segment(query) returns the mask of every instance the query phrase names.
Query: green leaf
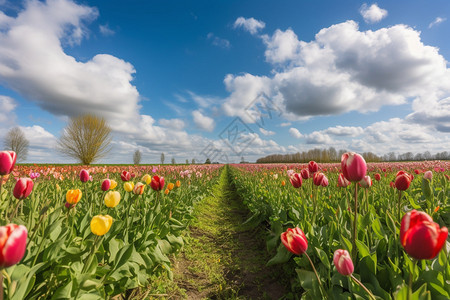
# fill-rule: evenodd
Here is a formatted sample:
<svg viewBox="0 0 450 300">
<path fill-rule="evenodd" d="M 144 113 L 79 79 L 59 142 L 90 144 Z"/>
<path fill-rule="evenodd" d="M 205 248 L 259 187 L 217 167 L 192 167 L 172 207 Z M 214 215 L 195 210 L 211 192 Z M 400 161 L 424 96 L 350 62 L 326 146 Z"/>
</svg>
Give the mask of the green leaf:
<svg viewBox="0 0 450 300">
<path fill-rule="evenodd" d="M 361 258 L 363 258 L 367 256 L 370 256 L 370 251 L 368 247 L 364 244 L 358 240 L 356 240 L 356 245 L 357 247 Z"/>
<path fill-rule="evenodd" d="M 285 246 L 282 244 L 281 243 L 278 247 L 276 255 L 271 259 L 267 262 L 266 266 L 271 266 L 273 265 L 287 262 L 291 257 L 293 254 L 287 250 Z"/>
<path fill-rule="evenodd" d="M 328 269 L 330 269 L 330 263 L 328 258 L 326 254 L 322 249 L 315 247 L 315 251 L 316 250 L 321 261 L 325 266 Z"/>
</svg>

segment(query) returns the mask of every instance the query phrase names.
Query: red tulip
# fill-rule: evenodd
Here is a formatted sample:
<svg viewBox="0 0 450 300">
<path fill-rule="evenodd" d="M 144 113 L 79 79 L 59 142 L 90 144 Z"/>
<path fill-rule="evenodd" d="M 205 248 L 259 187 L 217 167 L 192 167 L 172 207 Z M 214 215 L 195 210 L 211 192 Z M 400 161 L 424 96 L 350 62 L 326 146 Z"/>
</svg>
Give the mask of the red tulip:
<svg viewBox="0 0 450 300">
<path fill-rule="evenodd" d="M 319 186 L 321 185 L 326 186 L 328 185 L 328 180 L 324 174 L 320 172 L 318 172 L 314 174 L 313 181 L 314 185 Z M 322 185 L 325 184 L 327 185 Z M 325 181 L 327 182 L 324 182 Z"/>
<path fill-rule="evenodd" d="M 412 175 L 409 174 L 403 171 L 399 171 L 397 174 L 395 181 L 395 187 L 399 190 L 403 191 L 408 189 L 413 178 Z"/>
<path fill-rule="evenodd" d="M 30 194 L 33 188 L 34 183 L 33 182 L 30 178 L 21 178 L 19 179 L 18 179 L 13 190 L 13 194 L 15 198 L 19 199 L 23 199 L 28 197 Z"/>
<path fill-rule="evenodd" d="M 302 169 L 301 172 L 301 177 L 306 180 L 307 179 L 310 177 L 310 174 L 308 169 Z"/>
<path fill-rule="evenodd" d="M 88 171 L 84 169 L 83 168 L 80 172 L 79 176 L 81 181 L 81 182 L 85 183 L 86 182 L 90 179 L 90 176 Z"/>
<path fill-rule="evenodd" d="M 26 227 L 22 225 L 10 224 L 4 226 L 0 226 L 0 269 L 9 267 L 13 265 L 18 263 L 23 257 L 26 249 L 27 231 Z"/>
<path fill-rule="evenodd" d="M 315 161 L 311 161 L 308 163 L 308 167 L 309 173 L 313 173 L 312 174 L 318 171 L 318 165 Z"/>
<path fill-rule="evenodd" d="M 334 264 L 336 268 L 339 273 L 345 276 L 347 276 L 352 274 L 354 270 L 354 266 L 351 258 L 350 255 L 347 250 L 339 249 L 334 252 L 333 259 Z"/>
<path fill-rule="evenodd" d="M 377 172 L 374 176 L 374 177 L 376 181 L 380 181 L 381 179 L 381 175 L 378 173 Z"/>
<path fill-rule="evenodd" d="M 131 180 L 131 174 L 129 172 L 125 171 L 124 170 L 121 174 L 121 177 L 122 181 L 126 181 L 124 182 Z"/>
<path fill-rule="evenodd" d="M 302 178 L 299 173 L 294 173 L 294 174 L 290 176 L 290 181 L 294 188 L 300 188 L 302 185 Z"/>
<path fill-rule="evenodd" d="M 366 175 L 359 183 L 363 188 L 368 188 L 372 186 L 372 181 L 370 177 L 371 176 Z"/>
<path fill-rule="evenodd" d="M 366 174 L 367 170 L 367 165 L 363 157 L 357 153 L 351 152 L 347 152 L 342 155 L 341 160 L 341 165 L 342 171 L 346 179 L 352 182 L 358 182 L 362 180 Z"/>
<path fill-rule="evenodd" d="M 432 259 L 440 252 L 446 241 L 448 234 L 448 229 L 445 227 L 440 228 L 438 224 L 433 222 L 432 218 L 424 212 L 414 210 L 409 212 L 402 218 L 400 232 L 400 240 L 403 247 L 410 256 L 417 259 Z"/>
<path fill-rule="evenodd" d="M 281 235 L 281 240 L 283 244 L 287 249 L 289 251 L 297 255 L 301 255 L 302 254 L 306 251 L 308 246 L 308 242 L 305 235 L 301 229 L 297 227 L 295 228 L 289 228 L 284 232 Z"/>
<path fill-rule="evenodd" d="M 103 180 L 101 187 L 102 190 L 104 191 L 108 191 L 110 189 L 111 185 L 111 181 L 110 179 L 107 179 Z"/>
<path fill-rule="evenodd" d="M 340 173 L 338 180 L 338 186 L 341 187 L 346 187 L 350 185 L 352 183 L 346 179 L 342 173 Z"/>
<path fill-rule="evenodd" d="M 165 182 L 163 177 L 154 176 L 150 184 L 152 189 L 156 191 L 159 191 L 163 189 Z"/>
<path fill-rule="evenodd" d="M 6 175 L 10 173 L 11 173 L 14 168 L 16 161 L 16 153 L 13 151 L 1 151 L 0 154 L 0 176 Z"/>
</svg>

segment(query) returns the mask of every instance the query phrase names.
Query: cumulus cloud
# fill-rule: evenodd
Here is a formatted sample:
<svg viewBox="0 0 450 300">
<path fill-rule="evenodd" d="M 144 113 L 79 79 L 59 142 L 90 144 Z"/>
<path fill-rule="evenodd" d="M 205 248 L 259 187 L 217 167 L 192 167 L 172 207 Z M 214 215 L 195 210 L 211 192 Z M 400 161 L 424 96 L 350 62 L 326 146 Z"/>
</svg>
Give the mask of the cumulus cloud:
<svg viewBox="0 0 450 300">
<path fill-rule="evenodd" d="M 289 134 L 293 137 L 297 139 L 299 139 L 303 137 L 303 136 L 298 129 L 294 128 L 290 128 L 289 130 Z"/>
<path fill-rule="evenodd" d="M 277 134 L 273 131 L 267 130 L 263 128 L 261 128 L 259 129 L 262 134 L 266 136 L 269 136 Z"/>
<path fill-rule="evenodd" d="M 430 97 L 428 98 L 424 97 L 416 99 L 413 103 L 413 108 L 416 112 L 409 114 L 406 118 L 406 120 L 422 125 L 422 126 L 431 127 L 438 131 L 445 132 L 450 132 L 450 96 L 442 99 L 438 99 L 434 97 Z"/>
<path fill-rule="evenodd" d="M 279 125 L 282 127 L 286 127 L 291 126 L 291 123 L 289 122 L 284 122 Z"/>
<path fill-rule="evenodd" d="M 314 39 L 309 42 L 300 41 L 291 29 L 284 31 L 277 30 L 272 36 L 263 38 L 267 48 L 265 53 L 267 61 L 277 65 L 285 65 L 281 70 L 273 70 L 273 77 L 257 76 L 250 74 L 236 75 L 227 75 L 224 82 L 227 90 L 231 93 L 223 105 L 228 115 L 241 115 L 249 101 L 262 93 L 267 94 L 284 112 L 284 116 L 290 120 L 306 119 L 317 115 L 335 115 L 353 111 L 366 112 L 377 111 L 381 106 L 404 104 L 410 97 L 421 98 L 431 93 L 448 93 L 450 89 L 450 72 L 446 65 L 446 61 L 437 48 L 426 45 L 421 41 L 419 32 L 405 25 L 398 25 L 373 31 L 360 31 L 357 24 L 352 20 L 321 29 Z"/>
<path fill-rule="evenodd" d="M 443 22 L 446 21 L 446 18 L 436 17 L 436 19 L 432 22 L 429 24 L 428 28 L 432 28 L 434 26 L 438 25 Z"/>
<path fill-rule="evenodd" d="M 165 127 L 177 130 L 181 130 L 184 129 L 185 125 L 184 121 L 180 119 L 176 119 L 160 119 L 158 123 Z"/>
<path fill-rule="evenodd" d="M 318 131 L 315 131 L 307 135 L 306 136 L 306 143 L 309 144 L 320 144 L 325 145 L 334 143 L 333 142 L 333 141 L 326 133 Z"/>
<path fill-rule="evenodd" d="M 259 31 L 265 27 L 265 23 L 261 21 L 257 20 L 253 18 L 248 18 L 241 17 L 237 18 L 233 26 L 233 28 L 242 28 L 247 31 L 253 35 L 257 34 L 258 32 Z"/>
<path fill-rule="evenodd" d="M 335 127 L 331 127 L 326 130 L 325 129 L 325 133 L 330 134 L 337 136 L 356 136 L 360 135 L 364 132 L 362 127 L 342 126 L 339 125 Z"/>
<path fill-rule="evenodd" d="M 14 122 L 16 117 L 13 111 L 15 110 L 16 104 L 13 98 L 6 96 L 0 95 L 0 125 L 6 125 L 10 124 Z"/>
<path fill-rule="evenodd" d="M 198 128 L 206 131 L 211 132 L 214 130 L 215 124 L 214 120 L 211 118 L 202 114 L 202 112 L 198 110 L 196 110 L 192 112 L 193 119 L 195 124 Z"/>
<path fill-rule="evenodd" d="M 213 33 L 211 32 L 207 34 L 207 39 L 211 41 L 212 45 L 217 46 L 217 47 L 226 49 L 230 48 L 231 44 L 227 39 L 224 39 L 217 36 Z"/>
<path fill-rule="evenodd" d="M 369 6 L 365 3 L 361 6 L 360 10 L 360 14 L 364 17 L 363 18 L 366 23 L 376 23 L 380 21 L 387 16 L 388 13 L 387 10 L 380 8 L 377 4 L 373 4 Z"/>
</svg>

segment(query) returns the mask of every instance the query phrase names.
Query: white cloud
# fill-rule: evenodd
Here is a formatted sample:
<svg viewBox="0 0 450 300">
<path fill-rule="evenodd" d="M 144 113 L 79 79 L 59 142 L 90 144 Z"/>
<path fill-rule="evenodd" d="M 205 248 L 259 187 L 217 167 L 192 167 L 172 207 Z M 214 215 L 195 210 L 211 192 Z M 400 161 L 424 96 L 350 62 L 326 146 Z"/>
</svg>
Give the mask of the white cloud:
<svg viewBox="0 0 450 300">
<path fill-rule="evenodd" d="M 200 129 L 211 132 L 214 130 L 215 124 L 214 120 L 213 119 L 202 114 L 201 111 L 197 110 L 196 110 L 192 112 L 192 114 L 194 121 L 195 125 Z"/>
<path fill-rule="evenodd" d="M 108 24 L 104 24 L 106 25 L 99 25 L 99 29 L 101 34 L 105 36 L 111 36 L 115 34 L 115 31 L 110 28 Z"/>
<path fill-rule="evenodd" d="M 16 106 L 16 104 L 13 98 L 6 96 L 0 95 L 0 125 L 6 125 L 14 123 L 16 116 L 14 112 L 13 112 Z"/>
<path fill-rule="evenodd" d="M 177 130 L 181 130 L 184 129 L 185 125 L 184 121 L 180 119 L 176 119 L 159 119 L 159 124 L 160 124 L 165 127 Z"/>
<path fill-rule="evenodd" d="M 387 16 L 388 13 L 387 10 L 380 8 L 377 4 L 373 4 L 369 6 L 365 3 L 361 6 L 360 11 L 360 13 L 363 17 L 365 22 L 368 23 L 376 23 L 380 21 Z"/>
<path fill-rule="evenodd" d="M 255 35 L 260 30 L 264 28 L 265 27 L 265 23 L 261 21 L 257 20 L 253 18 L 248 18 L 241 17 L 237 18 L 233 26 L 233 28 L 242 28 L 247 31 L 253 35 Z"/>
<path fill-rule="evenodd" d="M 273 131 L 267 130 L 263 128 L 260 128 L 260 131 L 263 135 L 268 136 L 274 135 L 277 134 Z"/>
<path fill-rule="evenodd" d="M 315 131 L 307 135 L 306 136 L 306 140 L 307 144 L 324 144 L 322 145 L 332 144 L 333 142 L 333 140 L 326 134 L 322 132 L 318 131 Z"/>
<path fill-rule="evenodd" d="M 351 111 L 366 112 L 377 111 L 381 106 L 404 104 L 409 97 L 422 98 L 432 93 L 444 95 L 450 91 L 450 72 L 446 65 L 446 61 L 437 48 L 426 45 L 421 41 L 419 32 L 405 25 L 398 25 L 373 31 L 359 31 L 358 25 L 351 20 L 321 30 L 311 42 L 298 41 L 296 35 L 289 29 L 284 32 L 277 30 L 273 36 L 264 39 L 269 51 L 266 51 L 266 60 L 276 65 L 285 64 L 284 68 L 273 71 L 273 77 L 257 76 L 250 74 L 238 75 L 227 75 L 224 82 L 227 90 L 231 93 L 223 105 L 224 111 L 229 115 L 245 117 L 243 113 L 252 100 L 262 93 L 268 95 L 283 111 L 284 117 L 290 120 L 306 119 L 313 116 L 342 114 Z"/>
<path fill-rule="evenodd" d="M 303 137 L 303 133 L 302 135 L 299 130 L 295 128 L 290 128 L 289 130 L 289 134 L 293 137 L 297 139 L 299 139 Z"/>
<path fill-rule="evenodd" d="M 227 49 L 231 47 L 231 46 L 230 42 L 226 39 L 221 38 L 210 32 L 209 34 L 208 32 L 207 39 L 210 40 L 211 40 L 212 45 L 217 46 L 217 47 Z"/>
<path fill-rule="evenodd" d="M 337 136 L 356 136 L 361 135 L 364 131 L 362 127 L 342 126 L 339 125 L 335 127 L 331 127 L 324 131 L 325 133 L 330 134 Z"/>
<path fill-rule="evenodd" d="M 286 127 L 291 126 L 291 123 L 289 122 L 284 122 L 279 125 L 282 127 Z"/>
<path fill-rule="evenodd" d="M 429 24 L 428 28 L 432 28 L 434 26 L 438 25 L 443 22 L 447 20 L 446 18 L 436 17 L 436 19 L 432 22 Z"/>
<path fill-rule="evenodd" d="M 212 106 L 219 102 L 219 98 L 212 96 L 205 96 L 199 95 L 191 91 L 188 90 L 186 91 L 192 99 L 193 100 L 201 107 L 203 108 L 207 108 Z M 186 98 L 180 97 L 182 98 L 177 98 L 180 100 Z"/>
<path fill-rule="evenodd" d="M 419 124 L 423 126 L 431 127 L 438 131 L 450 133 L 450 97 L 439 99 L 435 97 L 423 97 L 416 99 L 413 103 L 413 108 L 415 112 L 407 116 L 406 120 Z"/>
</svg>

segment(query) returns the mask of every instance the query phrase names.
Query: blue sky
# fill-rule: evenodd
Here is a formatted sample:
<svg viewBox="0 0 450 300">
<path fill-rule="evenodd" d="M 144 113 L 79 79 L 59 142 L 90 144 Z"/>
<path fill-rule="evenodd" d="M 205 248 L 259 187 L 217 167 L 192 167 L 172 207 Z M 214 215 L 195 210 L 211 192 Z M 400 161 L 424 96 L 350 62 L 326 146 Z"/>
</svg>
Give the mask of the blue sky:
<svg viewBox="0 0 450 300">
<path fill-rule="evenodd" d="M 144 163 L 157 163 L 163 151 L 167 161 L 173 157 L 178 163 L 192 158 L 201 163 L 208 157 L 225 162 L 237 162 L 243 155 L 248 162 L 272 153 L 293 153 L 310 149 L 332 147 L 360 152 L 372 151 L 377 154 L 429 151 L 433 153 L 450 150 L 450 74 L 449 67 L 450 1 L 235 1 L 146 1 L 142 0 L 78 1 L 63 0 L 31 1 L 0 0 L 0 139 L 11 127 L 20 126 L 31 143 L 27 162 L 72 162 L 53 149 L 69 117 L 89 112 L 106 118 L 113 130 L 112 152 L 101 163 L 131 163 L 134 150 L 142 150 Z"/>
</svg>

